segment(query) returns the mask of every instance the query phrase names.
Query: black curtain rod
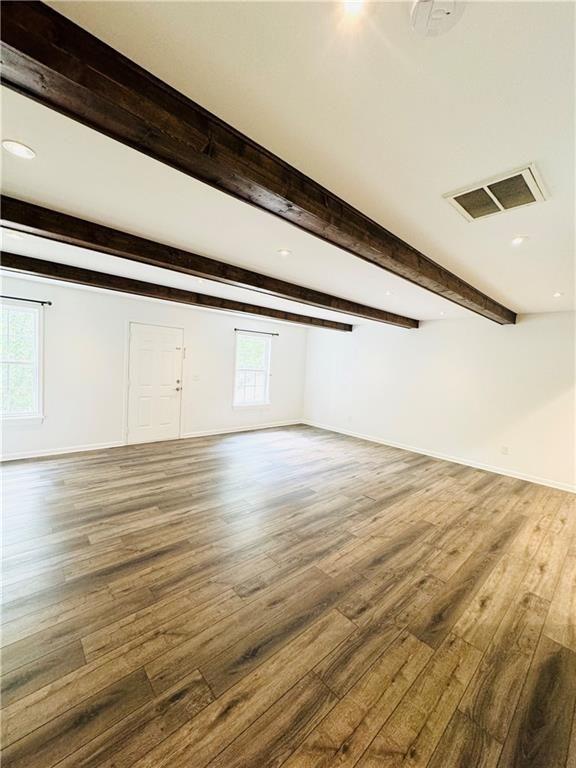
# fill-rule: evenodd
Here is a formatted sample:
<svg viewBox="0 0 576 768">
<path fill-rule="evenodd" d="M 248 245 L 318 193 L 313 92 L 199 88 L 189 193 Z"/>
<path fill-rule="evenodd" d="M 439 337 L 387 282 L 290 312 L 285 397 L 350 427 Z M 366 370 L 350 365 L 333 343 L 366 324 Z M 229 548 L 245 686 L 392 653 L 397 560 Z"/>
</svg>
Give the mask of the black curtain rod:
<svg viewBox="0 0 576 768">
<path fill-rule="evenodd" d="M 235 332 L 243 332 L 257 334 L 275 336 L 279 336 L 279 333 L 264 332 L 260 331 L 251 330 L 247 329 L 235 328 Z"/>
<path fill-rule="evenodd" d="M 36 300 L 25 298 L 10 296 L 4 295 L 0 295 L 0 298 L 5 299 L 35 303 L 42 305 L 46 305 L 51 306 L 53 302 L 46 300 L 47 301 L 41 300 Z"/>
</svg>

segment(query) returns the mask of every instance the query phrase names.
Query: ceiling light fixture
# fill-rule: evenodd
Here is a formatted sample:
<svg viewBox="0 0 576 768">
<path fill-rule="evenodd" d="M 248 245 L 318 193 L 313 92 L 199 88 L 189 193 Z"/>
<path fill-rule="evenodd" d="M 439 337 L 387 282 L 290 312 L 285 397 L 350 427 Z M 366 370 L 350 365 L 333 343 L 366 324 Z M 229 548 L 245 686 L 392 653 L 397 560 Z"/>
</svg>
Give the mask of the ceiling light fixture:
<svg viewBox="0 0 576 768">
<path fill-rule="evenodd" d="M 388 290 L 384 292 L 386 296 L 391 296 L 392 294 L 393 293 L 389 290 Z"/>
<path fill-rule="evenodd" d="M 445 316 L 445 312 L 443 311 L 441 311 L 440 314 L 440 316 Z"/>
<path fill-rule="evenodd" d="M 35 151 L 26 145 L 20 142 L 12 140 L 4 140 L 2 143 L 2 147 L 11 154 L 19 158 L 26 159 L 33 159 L 36 155 Z"/>
<path fill-rule="evenodd" d="M 278 253 L 282 258 L 286 258 L 290 256 L 292 252 L 290 250 L 286 249 L 280 249 L 279 248 Z"/>
<path fill-rule="evenodd" d="M 524 243 L 528 238 L 525 236 L 517 236 L 513 238 L 511 242 L 512 246 L 517 247 L 518 247 Z"/>
<path fill-rule="evenodd" d="M 359 16 L 363 9 L 363 0 L 346 0 L 343 3 L 344 9 L 346 14 L 352 17 L 356 17 Z"/>
<path fill-rule="evenodd" d="M 446 33 L 455 25 L 462 15 L 465 3 L 454 0 L 414 0 L 411 11 L 411 27 L 418 34 L 425 37 L 435 37 Z"/>
<path fill-rule="evenodd" d="M 563 296 L 564 294 L 562 292 L 558 292 L 558 291 L 553 294 L 553 298 L 559 298 Z"/>
</svg>

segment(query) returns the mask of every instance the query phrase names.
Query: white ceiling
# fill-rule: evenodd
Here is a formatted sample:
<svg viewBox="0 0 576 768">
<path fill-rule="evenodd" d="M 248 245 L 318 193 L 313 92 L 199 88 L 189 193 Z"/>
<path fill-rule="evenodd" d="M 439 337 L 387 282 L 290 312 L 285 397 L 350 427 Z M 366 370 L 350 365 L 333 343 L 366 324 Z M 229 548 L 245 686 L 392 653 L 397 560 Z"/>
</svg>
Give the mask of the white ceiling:
<svg viewBox="0 0 576 768">
<path fill-rule="evenodd" d="M 138 280 L 258 305 L 346 323 L 371 322 L 367 320 L 358 320 L 346 315 L 295 302 L 284 300 L 273 296 L 194 277 L 180 273 L 147 265 L 73 246 L 62 244 L 42 238 L 28 235 L 23 239 L 13 239 L 10 232 L 0 228 L 0 243 L 3 250 L 22 255 L 58 262 Z M 5 276 L 19 276 L 8 270 L 4 270 Z"/>
<path fill-rule="evenodd" d="M 241 202 L 9 90 L 2 89 L 4 135 L 19 139 L 38 151 L 34 161 L 21 160 L 4 152 L 3 191 L 10 195 L 244 267 L 405 315 L 423 319 L 439 318 L 442 311 L 446 317 L 471 316 L 469 312 L 330 245 L 273 216 Z M 47 243 L 43 245 L 39 239 L 26 236 L 24 240 L 6 240 L 6 248 L 25 255 L 65 262 L 139 279 L 152 279 L 160 274 L 143 265 L 102 255 Z M 265 303 L 264 294 L 205 282 L 201 287 L 194 277 L 174 274 L 168 285 L 309 314 L 308 306 L 289 301 Z M 276 251 L 283 248 L 291 249 L 292 255 L 284 260 Z M 320 316 L 331 317 L 322 310 Z M 164 278 L 171 274 L 163 269 Z"/>
<path fill-rule="evenodd" d="M 445 37 L 421 39 L 409 32 L 409 3 L 367 3 L 362 16 L 351 24 L 339 3 L 64 2 L 51 5 L 349 201 L 419 249 L 509 307 L 520 312 L 556 311 L 574 308 L 574 57 L 572 3 L 468 3 L 460 23 Z M 11 92 L 3 93 L 4 136 L 32 145 L 39 154 L 33 162 L 20 161 L 4 155 L 3 189 L 5 193 L 419 319 L 465 316 L 470 313 L 318 240 L 269 215 L 237 201 Z M 442 194 L 534 161 L 547 186 L 549 201 L 469 224 L 442 198 Z M 195 278 L 173 275 L 137 265 L 114 259 L 52 245 L 52 258 L 198 290 Z M 203 284 L 207 292 L 298 311 L 298 305 L 233 288 Z M 47 246 L 29 237 L 10 250 L 46 258 Z M 530 237 L 522 247 L 514 250 L 509 243 L 516 234 Z M 276 254 L 279 248 L 291 248 L 293 255 L 284 261 Z M 320 311 L 319 316 L 345 317 Z"/>
</svg>

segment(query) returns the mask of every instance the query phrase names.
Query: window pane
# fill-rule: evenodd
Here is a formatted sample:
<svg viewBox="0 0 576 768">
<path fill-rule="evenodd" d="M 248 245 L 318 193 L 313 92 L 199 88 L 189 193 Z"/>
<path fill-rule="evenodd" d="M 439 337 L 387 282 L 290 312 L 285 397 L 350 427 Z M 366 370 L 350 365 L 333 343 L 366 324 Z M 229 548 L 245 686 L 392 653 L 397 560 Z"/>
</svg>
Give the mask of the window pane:
<svg viewBox="0 0 576 768">
<path fill-rule="evenodd" d="M 266 366 L 266 339 L 259 339 L 242 335 L 238 337 L 237 365 L 238 369 L 264 369 Z"/>
<path fill-rule="evenodd" d="M 3 404 L 4 412 L 9 413 L 14 415 L 32 413 L 36 413 L 35 376 L 35 371 L 34 366 L 23 364 L 4 364 L 2 367 L 7 369 L 7 375 L 6 388 L 3 393 Z M 3 374 L 3 385 L 5 381 L 5 377 Z"/>
<path fill-rule="evenodd" d="M 251 336 L 247 334 L 239 334 L 236 343 L 236 367 L 234 401 L 234 405 L 256 405 L 268 402 L 268 384 L 270 357 L 270 338 L 266 336 Z"/>
<path fill-rule="evenodd" d="M 38 375 L 39 360 L 38 355 L 39 347 L 38 330 L 39 310 L 33 307 L 3 304 L 1 308 L 0 350 L 2 366 L 2 374 L 1 413 L 7 416 L 18 416 L 37 415 L 39 406 Z"/>
<path fill-rule="evenodd" d="M 8 314 L 8 310 L 4 307 L 2 307 L 1 315 L 0 352 L 0 359 L 5 359 L 7 355 L 8 345 L 8 333 L 9 327 Z"/>
<path fill-rule="evenodd" d="M 3 414 L 9 412 L 8 405 L 8 396 L 9 378 L 9 374 L 8 365 L 2 363 L 2 371 L 1 390 L 0 395 L 1 411 Z"/>
<path fill-rule="evenodd" d="M 35 359 L 36 339 L 36 315 L 35 310 L 31 310 L 11 308 L 4 308 L 2 313 L 3 317 L 3 359 L 32 363 Z"/>
</svg>

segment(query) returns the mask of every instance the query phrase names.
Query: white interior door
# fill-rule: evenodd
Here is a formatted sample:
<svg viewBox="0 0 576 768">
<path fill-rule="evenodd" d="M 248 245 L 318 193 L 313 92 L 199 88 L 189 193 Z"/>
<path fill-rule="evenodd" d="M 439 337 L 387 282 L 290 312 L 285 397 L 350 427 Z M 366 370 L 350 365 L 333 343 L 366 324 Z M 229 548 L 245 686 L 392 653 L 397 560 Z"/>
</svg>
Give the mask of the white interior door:
<svg viewBox="0 0 576 768">
<path fill-rule="evenodd" d="M 135 443 L 174 439 L 180 437 L 180 419 L 182 384 L 183 329 L 144 325 L 137 323 L 130 323 L 129 365 L 128 422 L 128 443 Z"/>
</svg>

